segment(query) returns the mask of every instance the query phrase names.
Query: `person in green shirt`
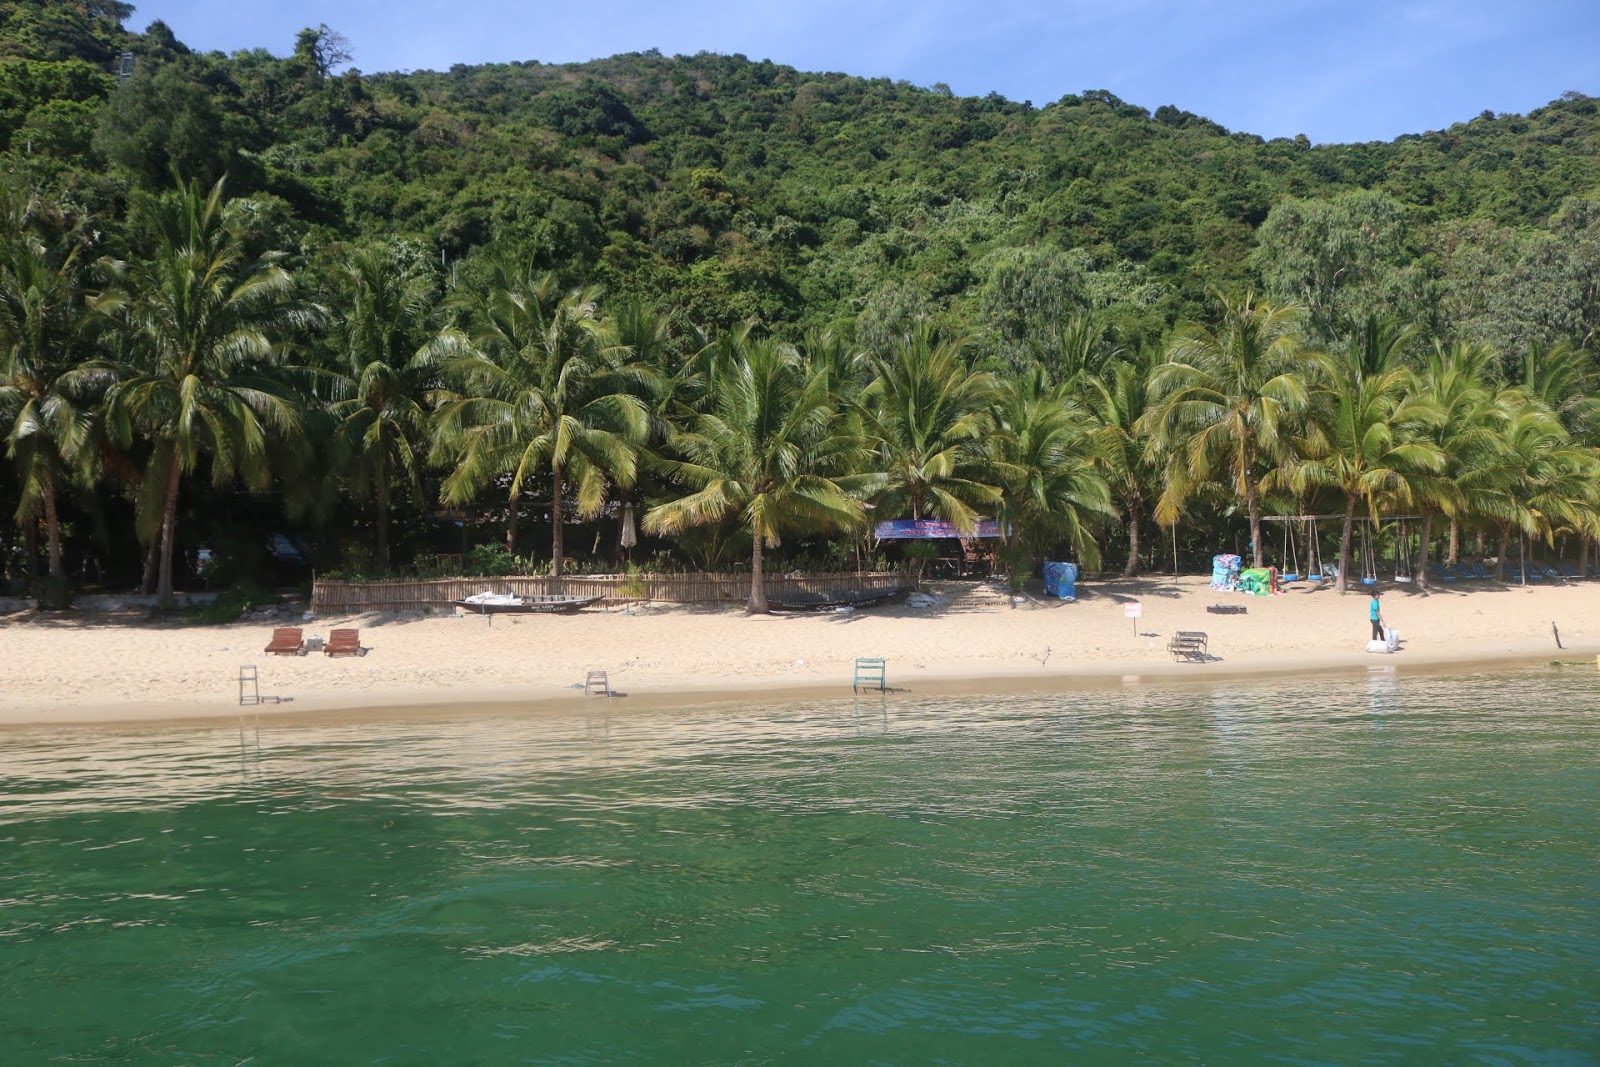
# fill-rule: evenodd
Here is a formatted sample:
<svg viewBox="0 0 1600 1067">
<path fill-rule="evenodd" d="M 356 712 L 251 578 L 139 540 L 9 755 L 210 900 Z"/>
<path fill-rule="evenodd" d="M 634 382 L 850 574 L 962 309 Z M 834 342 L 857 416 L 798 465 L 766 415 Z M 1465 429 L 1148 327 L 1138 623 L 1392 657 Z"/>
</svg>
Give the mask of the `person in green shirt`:
<svg viewBox="0 0 1600 1067">
<path fill-rule="evenodd" d="M 1385 640 L 1385 629 L 1380 607 L 1380 593 L 1376 589 L 1372 593 L 1369 608 L 1369 613 L 1372 629 L 1372 640 L 1380 641 Z"/>
</svg>

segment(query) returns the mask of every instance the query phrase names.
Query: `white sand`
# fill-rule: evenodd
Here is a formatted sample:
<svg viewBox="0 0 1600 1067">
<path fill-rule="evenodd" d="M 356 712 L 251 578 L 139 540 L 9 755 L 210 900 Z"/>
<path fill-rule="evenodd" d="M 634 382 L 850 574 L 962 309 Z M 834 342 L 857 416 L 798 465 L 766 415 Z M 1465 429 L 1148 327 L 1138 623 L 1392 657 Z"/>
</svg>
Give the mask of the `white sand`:
<svg viewBox="0 0 1600 1067">
<path fill-rule="evenodd" d="M 1191 679 L 1236 674 L 1400 667 L 1474 667 L 1502 659 L 1594 661 L 1600 650 L 1600 582 L 1528 587 L 1459 583 L 1424 596 L 1407 586 L 1385 588 L 1384 615 L 1403 634 L 1403 651 L 1391 656 L 1367 655 L 1367 596 L 1298 586 L 1273 599 L 1214 593 L 1202 577 L 1081 583 L 1078 603 L 1029 601 L 1016 606 L 997 586 L 954 582 L 931 587 L 943 595 L 936 607 L 920 610 L 903 605 L 845 613 L 746 617 L 739 609 L 658 606 L 636 613 L 590 609 L 573 616 L 319 618 L 302 624 L 308 636 L 357 625 L 368 654 L 355 658 L 265 656 L 271 622 L 190 628 L 106 616 L 25 614 L 0 617 L 0 724 L 151 721 L 238 716 L 238 666 L 256 664 L 262 694 L 292 699 L 259 712 L 323 715 L 504 701 L 530 705 L 579 703 L 586 669 L 605 669 L 630 708 L 796 693 L 848 694 L 855 656 L 886 656 L 890 685 L 921 693 L 1053 688 L 1101 681 Z M 1177 629 L 1207 631 L 1214 661 L 1176 665 L 1164 651 L 1167 638 Z M 1137 625 L 1125 616 L 1123 603 L 1136 598 L 1144 608 Z M 1209 614 L 1211 604 L 1244 605 L 1244 615 Z M 1567 651 L 1557 650 L 1551 623 L 1557 623 Z"/>
</svg>

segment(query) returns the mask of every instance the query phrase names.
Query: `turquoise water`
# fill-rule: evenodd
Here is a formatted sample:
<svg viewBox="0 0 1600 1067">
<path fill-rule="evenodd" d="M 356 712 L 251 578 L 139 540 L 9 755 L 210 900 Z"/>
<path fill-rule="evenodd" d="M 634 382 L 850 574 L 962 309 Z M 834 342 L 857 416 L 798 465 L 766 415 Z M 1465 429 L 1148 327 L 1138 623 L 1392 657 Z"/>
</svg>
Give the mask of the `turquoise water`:
<svg viewBox="0 0 1600 1067">
<path fill-rule="evenodd" d="M 131 732 L 34 730 L 0 736 L 0 1064 L 333 1064 L 1579 1064 L 1600 1062 L 1600 677 L 1591 668 L 1450 679 L 1316 679 L 1210 687 L 1151 687 L 992 699 L 830 701 L 781 707 L 305 726 Z"/>
</svg>

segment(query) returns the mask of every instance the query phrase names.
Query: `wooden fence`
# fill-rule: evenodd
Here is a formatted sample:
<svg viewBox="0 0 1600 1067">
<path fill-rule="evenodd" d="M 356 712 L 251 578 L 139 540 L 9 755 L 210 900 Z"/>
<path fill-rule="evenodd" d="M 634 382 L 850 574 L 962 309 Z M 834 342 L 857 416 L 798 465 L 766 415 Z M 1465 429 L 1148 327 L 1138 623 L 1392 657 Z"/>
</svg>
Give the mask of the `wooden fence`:
<svg viewBox="0 0 1600 1067">
<path fill-rule="evenodd" d="M 546 575 L 360 582 L 320 579 L 314 580 L 310 610 L 323 616 L 385 611 L 417 611 L 448 608 L 451 602 L 483 591 L 521 596 L 553 593 L 553 578 Z M 647 601 L 688 604 L 746 601 L 750 588 L 749 574 L 661 574 L 564 576 L 563 592 L 574 595 L 603 594 L 608 600 L 621 603 Z M 859 591 L 895 591 L 904 587 L 903 575 L 892 572 L 818 574 L 797 576 L 767 575 L 766 582 L 768 597 L 779 599 L 796 594 L 830 594 Z M 624 584 L 642 584 L 642 593 L 637 587 L 624 594 Z"/>
</svg>

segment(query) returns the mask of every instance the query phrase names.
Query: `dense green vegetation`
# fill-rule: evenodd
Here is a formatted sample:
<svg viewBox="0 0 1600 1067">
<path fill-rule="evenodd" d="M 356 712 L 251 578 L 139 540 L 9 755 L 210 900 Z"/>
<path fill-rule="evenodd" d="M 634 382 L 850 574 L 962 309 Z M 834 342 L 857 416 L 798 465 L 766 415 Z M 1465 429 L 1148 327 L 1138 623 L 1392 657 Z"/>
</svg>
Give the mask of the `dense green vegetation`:
<svg viewBox="0 0 1600 1067">
<path fill-rule="evenodd" d="M 645 555 L 687 567 L 855 562 L 869 517 L 1003 518 L 1013 566 L 1065 552 L 1093 567 L 1109 552 L 1127 569 L 1263 542 L 1263 514 L 1337 514 L 1348 574 L 1355 519 L 1376 513 L 1423 515 L 1421 554 L 1498 554 L 1524 536 L 1571 555 L 1599 537 L 1600 101 L 1574 92 L 1526 116 L 1493 115 L 1386 144 L 1322 145 L 1236 133 L 1170 105 L 1151 112 L 1095 90 L 1040 106 L 718 56 L 625 55 L 581 65 L 514 64 L 375 76 L 344 69 L 348 45 L 325 26 L 299 33 L 290 53 L 195 54 L 159 21 L 135 36 L 116 0 L 0 0 L 0 508 L 17 520 L 0 535 L 0 565 L 10 588 L 155 587 L 297 580 L 285 557 L 348 574 L 526 566 L 537 560 L 615 567 L 615 517 L 624 498 L 644 506 Z"/>
</svg>

